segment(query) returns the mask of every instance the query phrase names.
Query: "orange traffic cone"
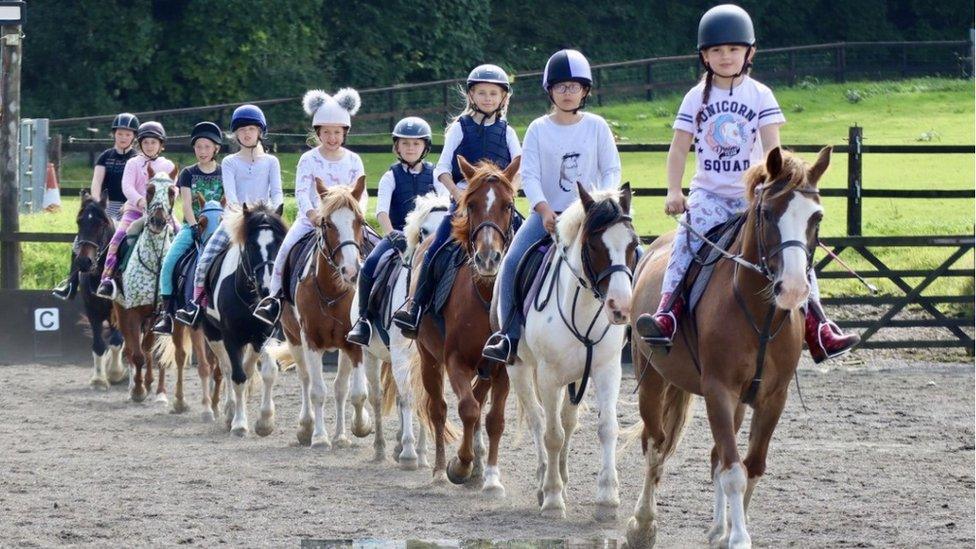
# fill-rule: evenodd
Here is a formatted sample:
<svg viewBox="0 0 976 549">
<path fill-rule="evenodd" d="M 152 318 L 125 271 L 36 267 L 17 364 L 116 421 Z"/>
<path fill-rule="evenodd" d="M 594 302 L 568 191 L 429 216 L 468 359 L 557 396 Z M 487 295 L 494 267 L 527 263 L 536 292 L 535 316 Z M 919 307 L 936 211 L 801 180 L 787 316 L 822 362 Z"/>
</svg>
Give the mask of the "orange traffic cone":
<svg viewBox="0 0 976 549">
<path fill-rule="evenodd" d="M 43 198 L 43 207 L 46 212 L 58 212 L 61 208 L 60 189 L 54 164 L 49 162 L 47 166 L 45 192 Z"/>
</svg>

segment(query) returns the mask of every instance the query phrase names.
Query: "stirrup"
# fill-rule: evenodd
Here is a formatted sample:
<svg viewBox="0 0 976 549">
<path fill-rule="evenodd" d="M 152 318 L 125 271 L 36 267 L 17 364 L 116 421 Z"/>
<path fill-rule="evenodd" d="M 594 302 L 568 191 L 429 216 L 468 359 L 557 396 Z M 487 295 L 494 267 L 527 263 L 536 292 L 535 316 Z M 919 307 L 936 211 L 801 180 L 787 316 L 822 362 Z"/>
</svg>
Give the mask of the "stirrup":
<svg viewBox="0 0 976 549">
<path fill-rule="evenodd" d="M 482 352 L 482 357 L 493 361 L 508 365 L 512 364 L 513 360 L 514 351 L 512 342 L 508 335 L 500 332 L 492 334 L 486 342 Z M 508 351 L 502 356 L 501 349 Z M 491 351 L 498 351 L 497 353 Z"/>
<path fill-rule="evenodd" d="M 185 307 L 178 310 L 174 316 L 176 320 L 186 325 L 191 327 L 195 326 L 201 307 L 195 301 L 190 301 Z"/>
<path fill-rule="evenodd" d="M 153 325 L 152 331 L 157 334 L 164 335 L 172 335 L 173 331 L 172 316 L 168 313 L 162 313 L 159 320 Z"/>
<path fill-rule="evenodd" d="M 401 331 L 404 336 L 411 339 L 416 339 L 419 330 L 419 326 L 423 313 L 423 309 L 412 300 L 409 300 L 399 309 L 392 315 L 392 321 Z M 411 314 L 411 308 L 417 306 L 416 314 Z"/>
<path fill-rule="evenodd" d="M 636 331 L 643 341 L 652 347 L 657 347 L 664 348 L 668 350 L 673 346 L 673 335 L 669 337 L 661 331 L 660 327 L 654 319 L 654 314 L 645 313 L 638 317 L 636 324 Z M 676 319 L 672 313 L 668 312 L 666 314 L 672 317 L 672 320 L 675 324 L 675 332 L 677 329 L 677 324 Z"/>
<path fill-rule="evenodd" d="M 278 297 L 269 295 L 262 299 L 255 308 L 252 315 L 259 320 L 271 326 L 277 324 L 281 314 L 281 305 Z"/>
<path fill-rule="evenodd" d="M 116 299 L 117 293 L 117 285 L 113 279 L 102 280 L 96 292 L 96 296 L 106 299 L 112 300 Z M 110 293 L 106 295 L 105 293 L 101 291 L 105 284 L 109 284 L 111 288 Z"/>
<path fill-rule="evenodd" d="M 360 316 L 346 337 L 346 341 L 364 347 L 368 347 L 372 336 L 372 325 L 364 316 Z M 363 325 L 365 326 L 365 334 L 357 333 L 357 328 Z"/>
<path fill-rule="evenodd" d="M 71 283 L 70 278 L 64 280 L 55 288 L 51 292 L 52 295 L 58 299 L 66 301 L 72 299 L 76 293 L 77 289 L 75 285 Z"/>
</svg>

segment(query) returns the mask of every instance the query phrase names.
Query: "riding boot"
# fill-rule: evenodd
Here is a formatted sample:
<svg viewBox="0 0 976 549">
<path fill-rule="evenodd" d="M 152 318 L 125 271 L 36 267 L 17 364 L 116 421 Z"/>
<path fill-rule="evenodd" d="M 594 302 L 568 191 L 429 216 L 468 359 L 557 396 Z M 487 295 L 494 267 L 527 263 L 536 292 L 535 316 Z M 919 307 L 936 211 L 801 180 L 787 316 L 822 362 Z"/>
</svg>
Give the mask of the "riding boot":
<svg viewBox="0 0 976 549">
<path fill-rule="evenodd" d="M 114 300 L 117 292 L 117 288 L 114 280 L 110 278 L 106 279 L 103 279 L 96 292 L 97 296 L 107 299 Z"/>
<path fill-rule="evenodd" d="M 431 280 L 430 267 L 431 260 L 424 259 L 418 277 L 418 283 L 413 298 L 405 304 L 406 309 L 402 308 L 395 312 L 392 317 L 392 322 L 398 326 L 405 338 L 416 339 L 422 314 L 429 304 L 434 285 Z"/>
<path fill-rule="evenodd" d="M 277 323 L 281 313 L 280 293 L 267 296 L 260 301 L 253 312 L 254 317 L 269 325 L 273 326 Z"/>
<path fill-rule="evenodd" d="M 72 269 L 70 275 L 56 287 L 52 291 L 52 295 L 57 298 L 63 300 L 69 300 L 73 299 L 77 292 L 79 283 L 79 274 L 76 269 Z"/>
<path fill-rule="evenodd" d="M 829 320 L 818 301 L 810 299 L 807 304 L 808 305 L 805 319 L 805 340 L 815 363 L 820 363 L 828 359 L 842 355 L 853 349 L 860 341 L 860 336 L 856 334 L 844 334 L 835 323 Z"/>
<path fill-rule="evenodd" d="M 510 365 L 514 364 L 515 357 L 517 356 L 517 351 L 519 339 L 509 335 L 506 330 L 499 330 L 488 338 L 482 352 L 483 357 L 495 362 Z M 488 378 L 487 373 L 483 374 L 479 368 L 479 374 L 484 379 Z"/>
<path fill-rule="evenodd" d="M 371 338 L 372 327 L 367 317 L 367 312 L 371 290 L 374 282 L 373 278 L 361 272 L 358 284 L 359 308 L 359 315 L 355 324 L 347 335 L 346 340 L 351 343 L 366 347 L 368 346 Z"/>
<path fill-rule="evenodd" d="M 173 301 L 170 297 L 163 297 L 162 302 L 160 316 L 159 320 L 154 325 L 152 329 L 154 333 L 165 335 L 172 335 L 173 331 L 172 305 Z"/>
<path fill-rule="evenodd" d="M 661 299 L 658 310 L 652 315 L 647 313 L 642 314 L 637 320 L 636 327 L 638 335 L 648 344 L 653 347 L 671 348 L 677 327 L 684 310 L 684 298 L 679 294 L 672 299 L 672 293 L 663 293 Z"/>
</svg>

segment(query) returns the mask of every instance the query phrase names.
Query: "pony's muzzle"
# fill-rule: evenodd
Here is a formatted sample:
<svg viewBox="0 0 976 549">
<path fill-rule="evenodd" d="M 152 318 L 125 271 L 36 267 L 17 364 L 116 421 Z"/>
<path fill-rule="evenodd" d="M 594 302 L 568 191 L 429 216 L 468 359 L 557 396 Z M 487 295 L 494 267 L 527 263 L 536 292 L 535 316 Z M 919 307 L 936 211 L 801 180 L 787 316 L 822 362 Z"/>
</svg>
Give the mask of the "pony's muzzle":
<svg viewBox="0 0 976 549">
<path fill-rule="evenodd" d="M 487 276 L 492 276 L 497 274 L 501 264 L 502 254 L 499 250 L 492 249 L 480 250 L 474 255 L 474 262 L 476 267 L 480 274 Z"/>
<path fill-rule="evenodd" d="M 343 280 L 351 284 L 355 284 L 358 280 L 360 270 L 358 265 L 353 267 L 342 265 L 339 270 L 341 276 Z"/>
<path fill-rule="evenodd" d="M 608 315 L 608 319 L 610 323 L 615 325 L 628 324 L 630 320 L 631 310 L 630 303 L 629 301 L 619 300 L 613 297 L 609 297 L 605 303 L 606 310 Z"/>
<path fill-rule="evenodd" d="M 778 308 L 789 310 L 795 309 L 801 306 L 807 301 L 810 291 L 810 284 L 804 277 L 797 280 L 785 279 L 776 280 L 773 285 L 773 294 L 775 303 Z"/>
</svg>

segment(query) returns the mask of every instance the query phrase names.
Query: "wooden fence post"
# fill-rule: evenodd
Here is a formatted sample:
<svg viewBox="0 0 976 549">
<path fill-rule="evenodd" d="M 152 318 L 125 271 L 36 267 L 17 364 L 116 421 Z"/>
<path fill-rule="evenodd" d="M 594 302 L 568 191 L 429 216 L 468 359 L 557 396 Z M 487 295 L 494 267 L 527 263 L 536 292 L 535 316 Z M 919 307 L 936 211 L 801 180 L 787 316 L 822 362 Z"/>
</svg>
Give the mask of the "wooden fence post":
<svg viewBox="0 0 976 549">
<path fill-rule="evenodd" d="M 646 83 L 647 87 L 646 92 L 646 100 L 651 102 L 654 98 L 653 83 L 653 62 L 648 62 L 646 66 Z"/>
<path fill-rule="evenodd" d="M 858 236 L 862 234 L 862 151 L 863 128 L 855 126 L 849 128 L 848 149 L 848 177 L 847 210 L 847 235 L 852 236 Z"/>
<path fill-rule="evenodd" d="M 788 55 L 789 67 L 789 80 L 790 86 L 795 86 L 797 82 L 797 75 L 796 54 L 795 50 L 791 50 Z"/>
<path fill-rule="evenodd" d="M 22 41 L 20 25 L 5 25 L 0 28 L 0 47 L 2 51 L 0 58 L 0 116 L 0 127 L 0 233 L 8 237 L 19 231 L 18 136 L 20 125 Z M 21 270 L 21 246 L 19 242 L 5 241 L 0 244 L 0 276 L 3 289 L 19 289 Z"/>
<path fill-rule="evenodd" d="M 594 86 L 597 91 L 596 96 L 596 100 L 597 106 L 602 106 L 603 103 L 602 98 L 603 93 L 601 87 L 603 69 L 597 69 L 594 75 Z"/>
<path fill-rule="evenodd" d="M 846 43 L 841 43 L 836 47 L 835 54 L 835 81 L 840 83 L 845 81 L 846 63 Z"/>
<path fill-rule="evenodd" d="M 387 93 L 388 99 L 389 115 L 390 113 L 389 131 L 392 131 L 397 121 L 396 118 L 396 104 L 394 91 L 391 88 Z"/>
</svg>

